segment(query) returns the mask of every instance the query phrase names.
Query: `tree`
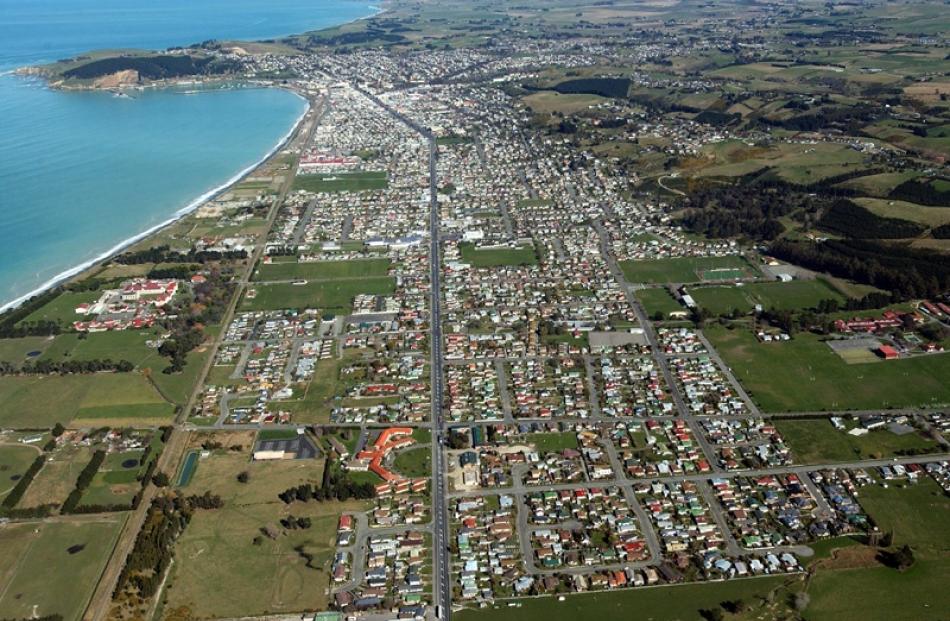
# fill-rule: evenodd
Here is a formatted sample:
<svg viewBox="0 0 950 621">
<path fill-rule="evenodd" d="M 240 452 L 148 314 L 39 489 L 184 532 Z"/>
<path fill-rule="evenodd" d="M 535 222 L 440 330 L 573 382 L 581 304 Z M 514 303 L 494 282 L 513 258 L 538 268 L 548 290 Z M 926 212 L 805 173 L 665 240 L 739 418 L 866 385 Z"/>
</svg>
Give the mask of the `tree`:
<svg viewBox="0 0 950 621">
<path fill-rule="evenodd" d="M 237 475 L 237 481 L 241 483 L 247 483 L 249 480 L 250 476 L 248 472 L 247 471 L 243 471 Z"/>
<path fill-rule="evenodd" d="M 168 486 L 170 482 L 169 477 L 165 472 L 156 472 L 152 478 L 152 482 L 158 487 L 164 487 Z"/>
<path fill-rule="evenodd" d="M 57 422 L 54 426 L 51 431 L 52 436 L 58 438 L 64 433 L 65 429 L 61 423 Z"/>
</svg>

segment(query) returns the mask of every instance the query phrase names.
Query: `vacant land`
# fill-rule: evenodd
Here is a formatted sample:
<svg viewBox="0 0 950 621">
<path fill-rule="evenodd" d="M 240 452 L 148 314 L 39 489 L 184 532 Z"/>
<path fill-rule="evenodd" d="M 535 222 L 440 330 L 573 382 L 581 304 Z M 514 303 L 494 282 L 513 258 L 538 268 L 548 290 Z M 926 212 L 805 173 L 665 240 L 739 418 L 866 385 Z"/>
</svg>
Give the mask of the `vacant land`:
<svg viewBox="0 0 950 621">
<path fill-rule="evenodd" d="M 622 270 L 627 280 L 634 283 L 687 283 L 705 281 L 730 280 L 755 276 L 757 272 L 743 257 L 734 256 L 724 257 L 687 257 L 668 259 L 646 260 L 629 260 L 621 263 Z"/>
<path fill-rule="evenodd" d="M 173 413 L 173 406 L 164 400 L 144 376 L 138 373 L 99 373 L 87 375 L 14 377 L 9 376 L 0 378 L 0 426 L 27 429 L 48 429 L 56 423 L 95 426 L 159 425 L 169 421 Z"/>
<path fill-rule="evenodd" d="M 844 297 L 823 279 L 786 282 L 762 283 L 752 283 L 739 286 L 715 286 L 690 289 L 689 293 L 699 305 L 714 314 L 727 314 L 736 309 L 745 312 L 753 309 L 757 303 L 765 309 L 790 310 L 816 307 L 820 301 L 830 299 L 843 303 Z"/>
<path fill-rule="evenodd" d="M 352 302 L 356 295 L 363 294 L 390 295 L 395 291 L 395 279 L 388 277 L 373 277 L 369 278 L 308 283 L 299 285 L 289 284 L 279 284 L 261 285 L 256 288 L 256 296 L 252 298 L 245 297 L 241 307 L 248 310 L 299 309 L 319 309 L 325 314 L 349 314 L 352 310 Z"/>
<path fill-rule="evenodd" d="M 384 189 L 389 185 L 386 171 L 360 171 L 360 172 L 326 174 L 312 174 L 296 176 L 293 183 L 293 190 L 303 190 L 311 192 L 324 192 L 353 191 Z"/>
<path fill-rule="evenodd" d="M 812 464 L 847 461 L 861 459 L 875 459 L 887 457 L 907 451 L 924 450 L 935 447 L 936 443 L 915 432 L 902 435 L 897 435 L 887 430 L 877 430 L 862 436 L 854 436 L 834 428 L 828 419 L 776 419 L 774 422 L 797 458 L 797 463 Z"/>
<path fill-rule="evenodd" d="M 36 336 L 11 339 L 0 339 L 0 361 L 8 361 L 16 364 L 37 356 L 46 350 L 53 341 L 52 337 L 44 337 Z"/>
<path fill-rule="evenodd" d="M 548 113 L 559 112 L 565 114 L 570 114 L 584 110 L 608 100 L 598 95 L 588 94 L 563 94 L 553 91 L 541 91 L 526 96 L 522 98 L 523 103 L 537 113 Z"/>
<path fill-rule="evenodd" d="M 813 411 L 825 409 L 866 409 L 931 405 L 950 403 L 950 383 L 945 381 L 950 374 L 950 355 L 936 355 L 868 364 L 848 365 L 814 334 L 798 334 L 789 342 L 760 344 L 750 331 L 742 329 L 728 330 L 715 325 L 705 333 L 755 401 L 766 411 Z"/>
<path fill-rule="evenodd" d="M 73 621 L 80 618 L 112 549 L 125 517 L 97 516 L 70 522 L 9 524 L 0 528 L 0 548 L 4 552 L 0 557 L 0 617 L 25 619 L 37 616 L 60 614 L 67 621 Z"/>
<path fill-rule="evenodd" d="M 361 260 L 306 262 L 287 261 L 264 264 L 259 267 L 255 275 L 255 280 L 264 281 L 307 279 L 317 280 L 324 279 L 341 279 L 386 276 L 391 262 L 387 259 L 368 259 Z"/>
<path fill-rule="evenodd" d="M 187 492 L 202 494 L 206 490 L 221 495 L 225 502 L 224 509 L 197 512 L 177 545 L 176 561 L 168 584 L 166 610 L 187 608 L 193 618 L 254 615 L 326 609 L 330 565 L 334 551 L 334 539 L 339 515 L 346 510 L 366 510 L 363 503 L 314 502 L 286 505 L 276 497 L 284 489 L 306 482 L 319 485 L 322 473 L 322 460 L 295 460 L 261 463 L 251 462 L 247 454 L 218 451 L 201 461 Z M 312 528 L 284 532 L 278 521 L 289 515 L 312 518 Z M 262 535 L 261 530 L 266 525 L 281 533 L 275 539 Z M 249 473 L 248 483 L 239 483 L 235 477 L 243 470 Z M 310 565 L 297 550 L 298 546 L 314 557 Z"/>
<path fill-rule="evenodd" d="M 530 246 L 525 246 L 514 248 L 500 248 L 478 249 L 472 244 L 464 243 L 459 246 L 462 261 L 470 264 L 475 267 L 494 267 L 510 265 L 537 265 L 537 256 L 534 248 Z"/>
</svg>

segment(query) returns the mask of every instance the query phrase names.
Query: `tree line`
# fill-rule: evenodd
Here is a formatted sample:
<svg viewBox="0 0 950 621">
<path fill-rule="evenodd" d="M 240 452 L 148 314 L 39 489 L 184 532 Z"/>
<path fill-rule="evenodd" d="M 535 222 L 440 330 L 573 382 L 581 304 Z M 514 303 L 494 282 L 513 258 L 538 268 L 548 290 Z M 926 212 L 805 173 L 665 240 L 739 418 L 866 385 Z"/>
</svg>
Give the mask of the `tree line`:
<svg viewBox="0 0 950 621">
<path fill-rule="evenodd" d="M 134 265 L 150 263 L 196 263 L 201 264 L 226 260 L 236 260 L 248 258 L 246 250 L 227 251 L 223 252 L 217 251 L 191 249 L 185 252 L 173 250 L 167 245 L 161 245 L 141 250 L 123 253 L 115 257 L 112 261 L 124 265 Z"/>
<path fill-rule="evenodd" d="M 33 362 L 26 362 L 18 366 L 8 361 L 0 361 L 0 376 L 15 375 L 86 374 L 101 372 L 116 372 L 125 373 L 133 371 L 136 365 L 126 360 L 114 361 L 110 359 L 93 359 L 89 360 L 69 360 L 63 361 L 41 360 Z"/>
</svg>

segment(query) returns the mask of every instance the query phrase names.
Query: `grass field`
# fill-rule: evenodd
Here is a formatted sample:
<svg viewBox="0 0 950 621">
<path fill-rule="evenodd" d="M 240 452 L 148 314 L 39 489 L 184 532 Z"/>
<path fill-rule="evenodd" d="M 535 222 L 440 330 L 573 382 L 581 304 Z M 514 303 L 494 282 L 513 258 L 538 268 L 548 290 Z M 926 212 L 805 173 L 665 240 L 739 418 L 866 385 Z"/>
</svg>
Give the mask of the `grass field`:
<svg viewBox="0 0 950 621">
<path fill-rule="evenodd" d="M 854 198 L 854 202 L 866 208 L 874 214 L 884 217 L 893 217 L 908 220 L 932 227 L 950 223 L 950 208 L 926 206 L 908 202 L 875 198 Z"/>
<path fill-rule="evenodd" d="M 562 94 L 555 91 L 543 91 L 533 93 L 522 98 L 522 102 L 538 113 L 547 113 L 558 112 L 569 114 L 584 110 L 592 106 L 609 100 L 601 96 L 590 94 Z"/>
<path fill-rule="evenodd" d="M 774 422 L 797 458 L 795 463 L 812 464 L 846 461 L 860 459 L 875 459 L 889 457 L 900 451 L 934 447 L 936 443 L 916 433 L 911 433 L 899 436 L 886 430 L 877 430 L 862 436 L 853 436 L 834 428 L 827 419 L 774 419 Z"/>
<path fill-rule="evenodd" d="M 280 491 L 303 482 L 319 484 L 322 472 L 322 460 L 295 460 L 261 463 L 251 462 L 246 454 L 215 452 L 212 456 L 201 460 L 187 492 L 202 494 L 206 489 L 221 495 L 225 502 L 224 509 L 197 512 L 176 547 L 176 559 L 167 590 L 166 611 L 187 607 L 193 618 L 213 618 L 326 609 L 330 565 L 334 551 L 334 538 L 340 513 L 345 510 L 366 510 L 364 503 L 298 503 L 287 506 L 276 497 Z M 263 536 L 258 546 L 254 542 L 265 525 L 278 526 L 279 519 L 291 515 L 312 517 L 311 529 L 287 531 L 275 540 Z M 295 550 L 298 545 L 313 555 L 316 569 L 307 567 L 306 562 Z M 245 485 L 236 481 L 236 474 L 246 470 L 251 477 Z"/>
<path fill-rule="evenodd" d="M 395 290 L 395 279 L 390 277 L 375 277 L 355 280 L 345 280 L 326 282 L 314 282 L 303 285 L 285 284 L 269 284 L 256 287 L 257 295 L 252 299 L 245 297 L 241 307 L 246 310 L 299 309 L 318 308 L 325 314 L 349 314 L 352 310 L 352 303 L 355 296 L 361 294 L 391 295 Z"/>
<path fill-rule="evenodd" d="M 805 617 L 811 621 L 875 621 L 879 620 L 934 621 L 946 619 L 946 611 L 950 609 L 950 593 L 946 588 L 946 578 L 950 573 L 950 500 L 933 480 L 923 476 L 918 484 L 902 487 L 869 486 L 861 489 L 859 499 L 863 507 L 884 532 L 893 532 L 895 545 L 909 544 L 914 551 L 917 561 L 908 571 L 901 572 L 881 566 L 835 570 L 822 569 L 817 572 L 807 591 L 812 599 Z"/>
<path fill-rule="evenodd" d="M 739 277 L 749 277 L 757 275 L 757 270 L 751 266 L 745 258 L 738 256 L 728 256 L 724 257 L 685 257 L 669 259 L 622 261 L 621 267 L 627 280 L 634 283 L 687 283 L 707 280 L 712 281 L 733 279 Z"/>
<path fill-rule="evenodd" d="M 92 457 L 93 448 L 70 444 L 56 450 L 47 460 L 43 467 L 31 483 L 22 499 L 17 506 L 21 508 L 35 507 L 45 504 L 54 504 L 61 505 L 75 486 L 77 478 Z"/>
<path fill-rule="evenodd" d="M 84 292 L 63 292 L 52 300 L 26 317 L 23 322 L 29 322 L 41 320 L 55 321 L 68 326 L 82 317 L 74 312 L 79 303 L 92 303 L 100 297 L 102 291 L 86 291 Z"/>
<path fill-rule="evenodd" d="M 302 190 L 313 192 L 330 192 L 347 191 L 351 192 L 367 190 L 385 189 L 388 185 L 388 177 L 386 171 L 361 171 L 346 173 L 297 175 L 294 180 L 292 190 Z"/>
<path fill-rule="evenodd" d="M 474 245 L 469 243 L 461 243 L 459 247 L 462 261 L 470 264 L 475 267 L 492 267 L 512 265 L 536 265 L 538 260 L 535 250 L 532 246 L 524 246 L 516 248 L 506 248 L 476 249 Z"/>
<path fill-rule="evenodd" d="M 398 452 L 394 459 L 393 466 L 396 471 L 407 477 L 413 478 L 420 477 L 427 477 L 431 475 L 431 449 L 427 447 L 419 447 Z"/>
<path fill-rule="evenodd" d="M 636 291 L 636 296 L 643 306 L 649 316 L 653 317 L 656 312 L 662 313 L 664 317 L 668 317 L 669 313 L 686 310 L 683 306 L 673 298 L 667 289 L 663 288 L 651 288 L 649 289 L 641 289 Z"/>
<path fill-rule="evenodd" d="M 95 518 L 69 522 L 10 524 L 0 528 L 0 548 L 4 552 L 0 557 L 0 617 L 25 619 L 37 616 L 60 614 L 65 621 L 74 621 L 80 618 L 111 551 L 125 517 L 100 516 Z M 82 549 L 72 554 L 67 549 L 76 545 L 84 545 Z"/>
<path fill-rule="evenodd" d="M 18 480 L 41 452 L 39 448 L 33 445 L 15 444 L 0 444 L 0 501 L 16 486 Z"/>
<path fill-rule="evenodd" d="M 57 422 L 91 426 L 135 424 L 152 425 L 168 422 L 173 413 L 173 406 L 164 400 L 144 376 L 138 373 L 102 373 L 86 375 L 14 377 L 0 377 L 0 426 L 29 429 L 48 429 Z"/>
<path fill-rule="evenodd" d="M 790 282 L 758 283 L 743 284 L 742 286 L 718 286 L 691 288 L 689 293 L 699 305 L 717 315 L 730 313 L 735 309 L 745 312 L 752 310 L 755 304 L 761 304 L 764 309 L 790 310 L 815 307 L 822 300 L 833 299 L 843 303 L 844 297 L 834 288 L 821 278 L 813 280 L 798 280 Z"/>
<path fill-rule="evenodd" d="M 742 329 L 729 330 L 713 325 L 705 333 L 755 401 L 766 411 L 813 411 L 825 409 L 867 409 L 945 404 L 950 402 L 950 355 L 937 355 L 872 364 L 848 365 L 814 334 L 799 334 L 787 342 L 762 344 L 757 341 L 750 331 Z"/>
<path fill-rule="evenodd" d="M 389 259 L 370 259 L 362 260 L 307 262 L 302 263 L 293 261 L 281 262 L 260 265 L 255 274 L 255 280 L 266 281 L 306 279 L 342 279 L 386 276 L 390 263 Z"/>
<path fill-rule="evenodd" d="M 570 595 L 562 602 L 553 597 L 520 600 L 520 607 L 509 607 L 502 603 L 495 606 L 479 610 L 471 609 L 452 615 L 461 621 L 571 621 L 587 619 L 623 619 L 651 621 L 697 621 L 701 619 L 699 610 L 717 608 L 722 601 L 740 599 L 751 603 L 782 584 L 783 578 L 775 577 L 702 584 L 689 584 L 673 587 L 623 590 L 574 595 Z M 775 618 L 770 615 L 759 618 Z"/>
<path fill-rule="evenodd" d="M 28 359 L 28 354 L 35 352 L 43 352 L 53 343 L 53 339 L 49 337 L 27 337 L 11 339 L 0 339 L 0 361 L 8 361 L 14 363 L 20 363 Z"/>
</svg>

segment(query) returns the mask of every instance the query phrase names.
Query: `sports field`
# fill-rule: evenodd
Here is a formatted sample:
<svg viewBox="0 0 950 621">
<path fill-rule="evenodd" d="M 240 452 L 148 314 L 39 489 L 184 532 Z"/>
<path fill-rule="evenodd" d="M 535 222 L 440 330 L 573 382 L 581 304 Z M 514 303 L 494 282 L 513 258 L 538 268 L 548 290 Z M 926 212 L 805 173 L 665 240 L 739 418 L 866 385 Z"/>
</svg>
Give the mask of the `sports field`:
<svg viewBox="0 0 950 621">
<path fill-rule="evenodd" d="M 530 246 L 523 246 L 515 248 L 501 248 L 477 249 L 474 245 L 467 243 L 462 243 L 459 247 L 462 261 L 470 264 L 475 267 L 494 267 L 512 265 L 536 265 L 538 260 L 534 248 Z"/>
<path fill-rule="evenodd" d="M 0 528 L 0 600 L 0 618 L 22 619 L 58 614 L 66 621 L 74 621 L 80 618 L 113 547 L 125 517 L 111 515 L 86 517 L 76 521 L 49 523 L 29 523 L 11 524 Z"/>
<path fill-rule="evenodd" d="M 657 313 L 662 313 L 665 319 L 673 312 L 684 311 L 686 308 L 674 299 L 667 289 L 663 288 L 638 289 L 635 294 L 649 316 L 652 317 Z"/>
<path fill-rule="evenodd" d="M 367 259 L 361 260 L 306 262 L 286 261 L 263 264 L 256 270 L 254 278 L 259 281 L 271 281 L 305 279 L 319 280 L 324 279 L 341 279 L 386 276 L 390 263 L 389 259 Z"/>
<path fill-rule="evenodd" d="M 714 314 L 727 314 L 736 309 L 745 312 L 752 310 L 757 303 L 764 309 L 790 310 L 794 309 L 813 308 L 822 300 L 833 299 L 839 302 L 844 302 L 843 296 L 827 282 L 821 279 L 814 280 L 799 280 L 788 282 L 760 283 L 751 283 L 740 286 L 726 285 L 690 288 L 689 293 L 699 305 Z"/>
<path fill-rule="evenodd" d="M 621 267 L 628 282 L 653 284 L 662 283 L 688 283 L 704 281 L 722 281 L 757 276 L 758 272 L 745 258 L 738 256 L 727 256 L 723 257 L 684 257 L 669 259 L 641 260 L 630 260 L 621 262 Z"/>
<path fill-rule="evenodd" d="M 27 429 L 48 429 L 56 423 L 93 426 L 151 425 L 164 424 L 171 419 L 175 407 L 163 399 L 143 375 L 134 373 L 102 373 L 83 375 L 17 377 L 10 376 L 0 377 L 0 426 Z"/>
<path fill-rule="evenodd" d="M 350 192 L 368 190 L 385 189 L 388 185 L 388 177 L 386 171 L 357 171 L 359 172 L 324 174 L 316 174 L 298 175 L 293 181 L 293 190 L 303 190 L 311 192 L 333 192 L 346 191 Z"/>
<path fill-rule="evenodd" d="M 719 326 L 711 326 L 704 332 L 754 400 L 765 410 L 771 412 L 794 411 L 814 411 L 826 409 L 867 409 L 945 404 L 950 403 L 950 355 L 944 354 L 889 361 L 873 364 L 848 365 L 816 336 L 811 334 L 797 334 L 791 341 L 775 343 L 759 343 L 749 330 L 740 328 L 729 330 Z"/>
<path fill-rule="evenodd" d="M 353 299 L 359 294 L 391 295 L 395 290 L 395 278 L 385 277 L 317 282 L 310 282 L 298 285 L 287 283 L 260 285 L 255 287 L 256 296 L 252 298 L 245 297 L 240 305 L 245 310 L 302 309 L 318 308 L 324 314 L 349 314 L 352 310 Z"/>
</svg>

